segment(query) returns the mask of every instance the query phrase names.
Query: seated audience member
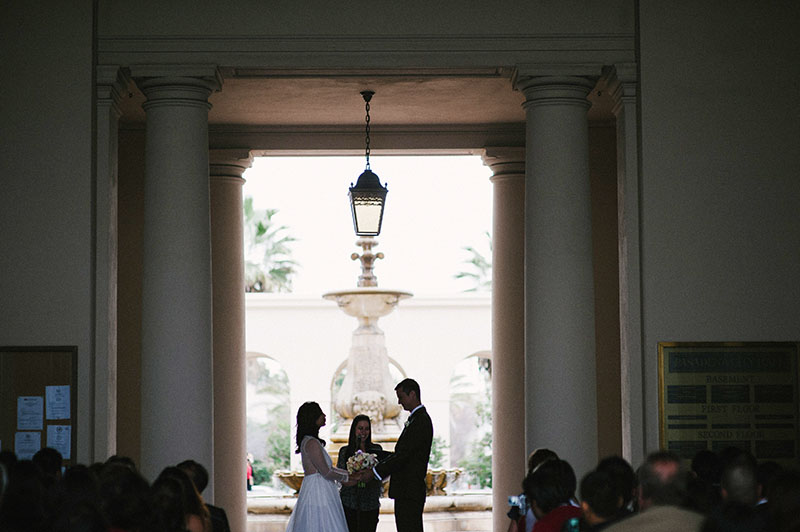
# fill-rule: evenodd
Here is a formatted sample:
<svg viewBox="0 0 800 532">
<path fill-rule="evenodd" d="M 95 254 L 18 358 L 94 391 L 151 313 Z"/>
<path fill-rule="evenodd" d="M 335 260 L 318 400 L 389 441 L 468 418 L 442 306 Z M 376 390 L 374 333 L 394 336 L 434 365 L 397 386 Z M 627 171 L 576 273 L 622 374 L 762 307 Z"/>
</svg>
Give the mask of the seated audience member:
<svg viewBox="0 0 800 532">
<path fill-rule="evenodd" d="M 636 474 L 632 467 L 624 458 L 614 455 L 605 458 L 599 462 L 596 470 L 604 472 L 609 475 L 616 494 L 621 498 L 619 513 L 619 518 L 625 517 L 633 513 L 635 509 L 634 499 L 637 486 Z"/>
<path fill-rule="evenodd" d="M 720 464 L 720 472 L 725 469 L 728 464 L 740 456 L 745 451 L 739 447 L 735 446 L 729 446 L 724 448 L 719 452 Z"/>
<path fill-rule="evenodd" d="M 720 504 L 720 481 L 722 466 L 720 457 L 713 451 L 705 449 L 696 453 L 691 462 L 691 476 L 689 480 L 689 507 L 697 512 L 705 514 L 709 513 Z"/>
<path fill-rule="evenodd" d="M 769 495 L 772 481 L 782 472 L 782 468 L 777 462 L 771 461 L 766 461 L 758 464 L 757 475 L 759 489 L 759 500 L 756 507 L 757 512 L 764 516 L 767 514 L 769 505 Z"/>
<path fill-rule="evenodd" d="M 32 460 L 42 476 L 41 477 L 46 489 L 50 490 L 62 477 L 62 467 L 63 459 L 61 453 L 54 448 L 44 447 L 37 451 L 33 456 Z"/>
<path fill-rule="evenodd" d="M 620 508 L 622 504 L 622 499 L 613 483 L 611 476 L 606 471 L 595 470 L 584 476 L 580 485 L 580 507 L 583 514 L 581 530 L 586 531 L 596 532 L 604 529 L 620 518 Z"/>
<path fill-rule="evenodd" d="M 721 458 L 715 452 L 705 449 L 696 453 L 691 462 L 691 471 L 695 476 L 712 485 L 719 486 L 722 469 L 722 465 Z"/>
<path fill-rule="evenodd" d="M 759 499 L 757 473 L 757 463 L 754 457 L 748 453 L 743 452 L 726 464 L 723 470 L 720 481 L 720 495 L 723 502 L 736 502 L 754 508 Z"/>
<path fill-rule="evenodd" d="M 47 491 L 41 479 L 41 475 L 37 467 L 29 460 L 19 460 L 11 466 L 8 472 L 8 484 L 3 495 L 2 507 L 0 505 L 0 532 L 49 532 L 51 528 L 51 514 L 48 502 Z"/>
<path fill-rule="evenodd" d="M 530 474 L 524 480 L 523 487 L 527 499 L 537 520 L 532 532 L 560 532 L 564 523 L 571 518 L 581 516 L 581 510 L 572 504 L 576 485 L 576 478 L 572 467 L 564 460 L 557 459 L 544 461 Z"/>
<path fill-rule="evenodd" d="M 692 532 L 699 531 L 703 521 L 703 515 L 682 507 L 686 504 L 688 474 L 683 468 L 679 457 L 670 452 L 661 451 L 650 454 L 639 470 L 639 481 L 638 500 L 639 512 L 608 527 L 606 532 Z"/>
<path fill-rule="evenodd" d="M 766 530 L 766 522 L 763 516 L 756 512 L 755 506 L 759 500 L 757 474 L 757 464 L 755 458 L 748 453 L 743 452 L 733 458 L 725 465 L 720 478 L 720 489 L 721 505 L 710 512 L 704 524 L 704 531 L 726 530 L 748 532 L 761 532 Z"/>
<path fill-rule="evenodd" d="M 548 460 L 558 460 L 559 458 L 556 452 L 546 448 L 538 448 L 529 455 L 527 463 L 527 474 L 532 473 L 539 465 Z"/>
<path fill-rule="evenodd" d="M 151 499 L 155 504 L 162 504 L 162 517 L 169 530 L 176 524 L 175 515 L 178 510 L 183 511 L 183 529 L 192 532 L 212 532 L 209 512 L 188 475 L 178 467 L 171 466 L 164 469 L 153 484 Z M 158 500 L 163 497 L 163 501 Z"/>
<path fill-rule="evenodd" d="M 800 532 L 800 471 L 790 469 L 782 472 L 775 477 L 770 484 L 769 492 L 768 527 L 769 532 Z"/>
<path fill-rule="evenodd" d="M 529 501 L 526 501 L 523 492 L 522 497 L 517 497 L 525 502 L 524 507 L 512 506 L 507 514 L 511 521 L 509 525 L 508 532 L 531 532 L 536 520 L 536 519 L 530 507 Z M 554 451 L 544 448 L 538 448 L 528 456 L 526 476 L 530 474 L 542 463 L 547 460 L 559 458 Z"/>
<path fill-rule="evenodd" d="M 159 532 L 185 532 L 190 529 L 187 520 L 187 510 L 183 494 L 183 489 L 179 480 L 168 475 L 160 475 L 152 484 L 150 491 L 150 504 L 153 514 L 153 530 Z"/>
<path fill-rule="evenodd" d="M 98 479 L 88 467 L 81 465 L 75 465 L 66 470 L 63 475 L 62 479 L 56 487 L 54 504 L 55 516 L 51 532 L 109 532 L 109 524 L 100 507 L 100 492 Z"/>
<path fill-rule="evenodd" d="M 11 451 L 6 450 L 4 451 L 0 451 L 0 508 L 2 504 L 2 496 L 8 485 L 9 473 L 13 465 L 18 461 L 15 453 Z"/>
<path fill-rule="evenodd" d="M 18 461 L 16 454 L 12 451 L 8 450 L 0 451 L 0 464 L 5 465 L 7 473 L 10 470 L 12 465 Z"/>
<path fill-rule="evenodd" d="M 148 498 L 150 486 L 146 480 L 137 472 L 124 465 L 112 464 L 103 466 L 99 469 L 100 495 L 100 505 L 110 524 L 110 532 L 147 532 L 154 529 L 151 525 L 152 512 Z"/>
<path fill-rule="evenodd" d="M 766 532 L 765 524 L 763 520 L 756 512 L 754 506 L 732 500 L 723 502 L 720 507 L 711 512 L 704 522 L 701 531 L 704 532 Z"/>
<path fill-rule="evenodd" d="M 206 468 L 199 463 L 193 460 L 186 460 L 180 463 L 176 466 L 185 472 L 193 483 L 198 493 L 202 494 L 208 484 L 209 478 Z M 209 504 L 204 501 L 205 505 L 208 510 L 210 515 L 213 532 L 230 532 L 230 528 L 226 513 L 222 508 Z"/>
<path fill-rule="evenodd" d="M 133 471 L 138 471 L 134 460 L 128 456 L 118 455 L 112 455 L 105 461 L 105 465 L 112 465 L 110 464 L 120 465 L 128 468 Z"/>
</svg>

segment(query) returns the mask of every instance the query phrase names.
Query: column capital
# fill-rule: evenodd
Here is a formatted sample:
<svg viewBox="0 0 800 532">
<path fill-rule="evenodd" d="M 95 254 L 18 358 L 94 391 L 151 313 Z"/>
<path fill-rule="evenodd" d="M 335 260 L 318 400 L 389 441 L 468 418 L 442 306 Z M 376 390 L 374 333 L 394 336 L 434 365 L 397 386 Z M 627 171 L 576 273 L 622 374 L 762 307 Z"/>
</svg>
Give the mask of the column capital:
<svg viewBox="0 0 800 532">
<path fill-rule="evenodd" d="M 596 84 L 596 79 L 582 77 L 562 76 L 544 76 L 520 79 L 516 83 L 516 88 L 522 92 L 526 97 L 523 107 L 546 105 L 578 105 L 588 109 L 591 105 L 587 98 L 588 94 Z"/>
<path fill-rule="evenodd" d="M 215 178 L 224 177 L 233 178 L 242 178 L 244 172 L 251 167 L 254 159 L 250 149 L 210 149 L 209 154 L 210 177 Z"/>
<path fill-rule="evenodd" d="M 489 179 L 493 182 L 500 178 L 515 177 L 524 178 L 525 172 L 525 147 L 487 147 L 482 150 L 481 157 L 484 165 L 489 167 L 493 171 L 493 176 Z"/>
<path fill-rule="evenodd" d="M 219 69 L 214 65 L 132 65 L 130 69 L 130 75 L 148 99 L 143 105 L 146 109 L 155 105 L 165 104 L 204 105 L 209 107 L 208 98 L 212 92 L 221 90 L 223 79 Z"/>
<path fill-rule="evenodd" d="M 523 107 L 535 105 L 560 104 L 578 104 L 587 108 L 591 105 L 586 98 L 604 72 L 603 65 L 590 63 L 542 64 L 535 63 L 517 65 L 512 76 L 512 83 L 515 89 L 523 92 L 526 98 Z"/>
</svg>

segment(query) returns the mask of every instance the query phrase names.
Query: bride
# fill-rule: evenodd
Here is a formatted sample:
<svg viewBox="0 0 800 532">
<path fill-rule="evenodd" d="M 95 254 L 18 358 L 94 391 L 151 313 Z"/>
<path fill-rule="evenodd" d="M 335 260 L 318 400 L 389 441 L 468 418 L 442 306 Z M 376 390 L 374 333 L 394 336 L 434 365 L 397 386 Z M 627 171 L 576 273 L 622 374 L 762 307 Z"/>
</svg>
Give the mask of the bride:
<svg viewBox="0 0 800 532">
<path fill-rule="evenodd" d="M 324 448 L 325 442 L 319 438 L 319 431 L 326 421 L 326 417 L 319 405 L 315 402 L 305 402 L 298 410 L 297 417 L 296 452 L 301 454 L 304 476 L 297 502 L 287 525 L 286 532 L 348 532 L 346 521 L 338 489 L 338 483 L 354 486 L 355 482 L 350 480 L 347 471 L 332 466 L 332 461 Z"/>
</svg>

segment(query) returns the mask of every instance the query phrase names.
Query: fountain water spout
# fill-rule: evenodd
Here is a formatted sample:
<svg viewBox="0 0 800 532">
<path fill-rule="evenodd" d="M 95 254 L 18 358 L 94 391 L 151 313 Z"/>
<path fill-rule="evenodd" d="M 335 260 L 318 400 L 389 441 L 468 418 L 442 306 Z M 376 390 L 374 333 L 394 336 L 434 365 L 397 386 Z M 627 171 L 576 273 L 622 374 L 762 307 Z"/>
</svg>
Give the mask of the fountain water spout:
<svg viewBox="0 0 800 532">
<path fill-rule="evenodd" d="M 377 278 L 374 274 L 374 264 L 377 259 L 383 259 L 384 255 L 381 251 L 376 254 L 371 253 L 372 247 L 377 246 L 378 242 L 372 237 L 363 237 L 356 241 L 356 245 L 361 247 L 364 251 L 360 254 L 356 253 L 351 253 L 351 260 L 355 260 L 360 259 L 362 271 L 358 281 L 357 286 L 362 287 L 375 287 L 378 285 Z"/>
</svg>

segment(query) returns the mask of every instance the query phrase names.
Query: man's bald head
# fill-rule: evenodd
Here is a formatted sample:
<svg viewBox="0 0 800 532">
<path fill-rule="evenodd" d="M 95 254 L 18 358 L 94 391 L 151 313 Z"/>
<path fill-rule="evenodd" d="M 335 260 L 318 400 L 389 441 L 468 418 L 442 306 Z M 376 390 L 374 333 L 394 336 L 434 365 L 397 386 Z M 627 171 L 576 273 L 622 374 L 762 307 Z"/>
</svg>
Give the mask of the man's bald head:
<svg viewBox="0 0 800 532">
<path fill-rule="evenodd" d="M 686 471 L 677 455 L 666 451 L 659 451 L 648 456 L 645 462 L 639 469 L 639 502 L 640 510 L 644 510 L 654 505 L 674 505 L 679 506 L 685 503 L 688 490 L 688 479 Z"/>
</svg>

